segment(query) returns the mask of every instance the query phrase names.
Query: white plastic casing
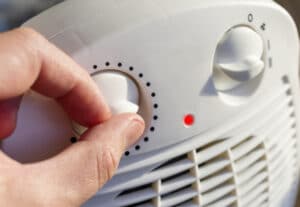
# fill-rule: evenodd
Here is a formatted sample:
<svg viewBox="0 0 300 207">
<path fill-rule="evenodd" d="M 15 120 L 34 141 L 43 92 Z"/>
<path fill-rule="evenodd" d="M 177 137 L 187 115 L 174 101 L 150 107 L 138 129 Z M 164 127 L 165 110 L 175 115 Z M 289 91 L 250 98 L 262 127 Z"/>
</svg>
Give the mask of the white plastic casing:
<svg viewBox="0 0 300 207">
<path fill-rule="evenodd" d="M 266 0 L 136 0 L 69 0 L 50 9 L 25 24 L 36 29 L 68 54 L 92 75 L 108 71 L 125 74 L 139 90 L 139 113 L 146 119 L 147 129 L 139 142 L 126 152 L 116 176 L 84 206 L 91 207 L 105 205 L 106 207 L 129 206 L 155 206 L 159 207 L 182 206 L 275 206 L 293 207 L 297 190 L 299 163 L 299 92 L 298 65 L 299 51 L 297 30 L 293 21 L 286 11 L 272 1 Z M 20 110 L 18 125 L 15 133 L 7 140 L 2 143 L 2 149 L 12 157 L 22 162 L 30 162 L 48 158 L 54 155 L 70 145 L 70 137 L 74 136 L 71 121 L 53 101 L 30 92 L 25 98 Z M 227 51 L 245 51 L 231 56 L 231 61 L 224 62 L 225 54 L 218 49 L 227 35 L 234 37 Z M 230 79 L 235 80 L 230 87 L 220 88 L 216 80 L 216 70 L 221 71 Z M 195 117 L 195 124 L 187 128 L 183 120 L 188 113 Z M 248 73 L 246 78 L 237 73 Z"/>
</svg>

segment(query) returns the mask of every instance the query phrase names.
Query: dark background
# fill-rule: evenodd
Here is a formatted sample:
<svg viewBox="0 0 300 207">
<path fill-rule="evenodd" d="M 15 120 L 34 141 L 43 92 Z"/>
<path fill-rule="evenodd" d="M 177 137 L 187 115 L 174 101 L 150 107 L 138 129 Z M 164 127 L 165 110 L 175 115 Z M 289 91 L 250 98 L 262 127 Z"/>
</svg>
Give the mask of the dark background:
<svg viewBox="0 0 300 207">
<path fill-rule="evenodd" d="M 31 17 L 52 6 L 62 1 L 63 0 L 0 0 L 0 31 L 4 31 L 21 25 L 22 23 Z"/>
<path fill-rule="evenodd" d="M 297 24 L 298 28 L 300 28 L 300 0 L 277 0 L 278 4 L 279 3 L 289 11 L 294 18 Z"/>
</svg>

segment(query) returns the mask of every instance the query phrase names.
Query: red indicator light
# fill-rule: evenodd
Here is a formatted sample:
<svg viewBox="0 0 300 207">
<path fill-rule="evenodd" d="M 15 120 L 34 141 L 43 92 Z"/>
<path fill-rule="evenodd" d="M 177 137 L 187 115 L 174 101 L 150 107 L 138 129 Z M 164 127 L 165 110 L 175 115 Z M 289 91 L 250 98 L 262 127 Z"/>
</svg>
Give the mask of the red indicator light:
<svg viewBox="0 0 300 207">
<path fill-rule="evenodd" d="M 194 115 L 190 114 L 186 114 L 188 115 L 185 115 L 184 120 L 183 119 L 185 126 L 189 127 L 193 125 L 195 121 Z"/>
</svg>

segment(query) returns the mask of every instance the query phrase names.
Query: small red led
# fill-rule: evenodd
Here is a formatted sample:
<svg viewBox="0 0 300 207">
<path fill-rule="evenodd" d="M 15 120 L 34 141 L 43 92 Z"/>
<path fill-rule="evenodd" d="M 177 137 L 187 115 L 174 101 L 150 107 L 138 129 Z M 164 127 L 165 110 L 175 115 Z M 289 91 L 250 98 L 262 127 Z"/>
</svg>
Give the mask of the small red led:
<svg viewBox="0 0 300 207">
<path fill-rule="evenodd" d="M 185 126 L 189 127 L 193 125 L 195 121 L 194 115 L 190 114 L 188 114 L 184 116 L 184 121 L 183 119 Z"/>
</svg>

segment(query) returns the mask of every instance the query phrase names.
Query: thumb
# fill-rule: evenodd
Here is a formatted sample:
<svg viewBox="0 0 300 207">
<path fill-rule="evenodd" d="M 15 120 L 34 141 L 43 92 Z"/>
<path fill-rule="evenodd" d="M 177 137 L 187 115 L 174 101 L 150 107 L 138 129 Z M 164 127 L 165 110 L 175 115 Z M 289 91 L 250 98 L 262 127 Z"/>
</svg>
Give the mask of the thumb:
<svg viewBox="0 0 300 207">
<path fill-rule="evenodd" d="M 67 199 L 70 205 L 80 205 L 96 193 L 114 174 L 118 166 L 120 159 L 127 148 L 137 141 L 144 131 L 144 121 L 138 115 L 130 114 L 122 114 L 114 117 L 102 124 L 90 129 L 82 136 L 82 140 L 68 148 L 68 149 L 52 159 L 39 163 L 25 166 L 27 174 L 25 173 L 26 178 L 22 178 L 23 182 L 30 182 L 21 186 L 29 186 L 36 192 L 30 192 L 32 196 L 40 194 L 43 201 L 51 203 L 62 201 Z M 47 198 L 45 198 L 45 190 L 47 193 Z M 28 187 L 25 189 L 28 193 Z M 54 206 L 60 206 L 59 204 Z M 63 206 L 69 206 L 65 204 Z"/>
</svg>

